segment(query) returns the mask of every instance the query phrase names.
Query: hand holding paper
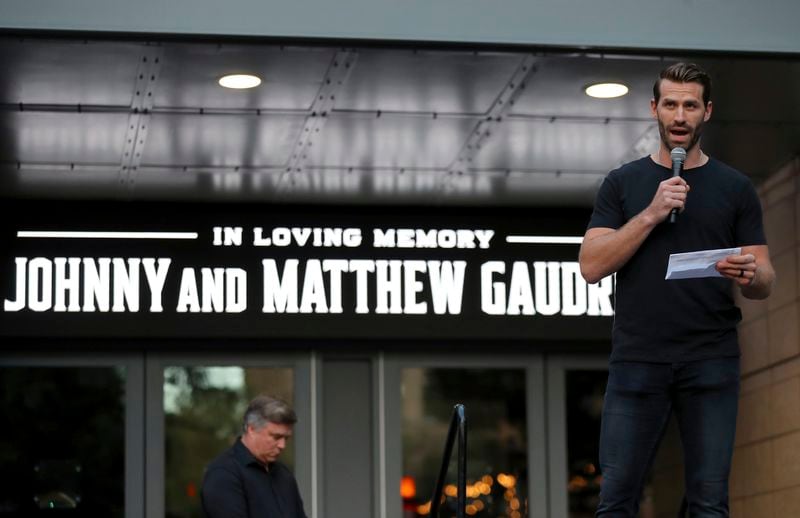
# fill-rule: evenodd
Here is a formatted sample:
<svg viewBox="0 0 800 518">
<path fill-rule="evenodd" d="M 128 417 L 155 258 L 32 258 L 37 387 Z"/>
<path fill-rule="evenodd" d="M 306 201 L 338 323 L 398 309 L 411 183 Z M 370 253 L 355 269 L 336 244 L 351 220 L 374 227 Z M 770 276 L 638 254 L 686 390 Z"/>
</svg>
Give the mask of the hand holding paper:
<svg viewBox="0 0 800 518">
<path fill-rule="evenodd" d="M 669 280 L 712 277 L 723 277 L 716 269 L 716 263 L 732 255 L 741 255 L 741 247 L 717 249 L 675 254 L 670 254 L 665 280 Z"/>
</svg>

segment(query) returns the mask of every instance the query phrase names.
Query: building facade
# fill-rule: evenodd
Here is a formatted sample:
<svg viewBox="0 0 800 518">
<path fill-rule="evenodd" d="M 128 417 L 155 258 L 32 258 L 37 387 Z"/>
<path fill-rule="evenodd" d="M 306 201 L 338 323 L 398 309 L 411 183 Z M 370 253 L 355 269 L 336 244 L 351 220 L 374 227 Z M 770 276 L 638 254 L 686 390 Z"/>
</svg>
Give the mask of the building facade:
<svg viewBox="0 0 800 518">
<path fill-rule="evenodd" d="M 631 2 L 612 11 L 594 2 L 518 4 L 495 8 L 445 1 L 432 5 L 361 2 L 297 4 L 195 3 L 9 2 L 0 10 L 0 58 L 7 72 L 0 84 L 0 179 L 3 213 L 0 253 L 0 393 L 4 434 L 0 442 L 0 516 L 197 517 L 204 465 L 236 437 L 245 402 L 264 391 L 291 401 L 300 418 L 285 460 L 297 476 L 308 517 L 426 517 L 453 404 L 465 403 L 469 425 L 467 513 L 472 516 L 592 517 L 602 476 L 597 467 L 597 442 L 614 304 L 614 278 L 588 286 L 578 273 L 577 253 L 596 189 L 607 170 L 650 151 L 659 137 L 647 110 L 653 79 L 666 62 L 694 59 L 716 77 L 715 114 L 703 140 L 707 151 L 750 174 L 761 195 L 768 240 L 779 280 L 770 300 L 740 301 L 743 384 L 731 492 L 733 517 L 799 516 L 800 340 L 797 327 L 800 123 L 798 5 L 786 0 L 770 10 L 742 0 L 692 5 L 693 17 L 667 4 Z M 666 436 L 642 498 L 642 517 L 674 516 L 682 494 L 679 445 L 673 431 Z M 229 93 L 215 84 L 221 74 L 258 71 L 264 84 L 250 93 Z M 628 98 L 590 101 L 582 92 L 589 82 L 614 79 L 631 87 Z M 448 482 L 444 509 L 452 510 L 456 489 Z"/>
</svg>

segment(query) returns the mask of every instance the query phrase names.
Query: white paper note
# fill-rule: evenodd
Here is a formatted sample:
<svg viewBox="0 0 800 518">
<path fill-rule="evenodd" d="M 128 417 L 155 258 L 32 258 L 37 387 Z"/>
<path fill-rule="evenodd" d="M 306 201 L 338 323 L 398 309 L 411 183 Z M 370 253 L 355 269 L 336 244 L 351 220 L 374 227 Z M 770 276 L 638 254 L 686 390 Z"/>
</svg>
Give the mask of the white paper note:
<svg viewBox="0 0 800 518">
<path fill-rule="evenodd" d="M 731 255 L 741 255 L 741 247 L 732 248 L 708 250 L 675 254 L 670 254 L 665 280 L 713 277 L 723 277 L 720 273 L 715 270 L 715 263 Z"/>
</svg>

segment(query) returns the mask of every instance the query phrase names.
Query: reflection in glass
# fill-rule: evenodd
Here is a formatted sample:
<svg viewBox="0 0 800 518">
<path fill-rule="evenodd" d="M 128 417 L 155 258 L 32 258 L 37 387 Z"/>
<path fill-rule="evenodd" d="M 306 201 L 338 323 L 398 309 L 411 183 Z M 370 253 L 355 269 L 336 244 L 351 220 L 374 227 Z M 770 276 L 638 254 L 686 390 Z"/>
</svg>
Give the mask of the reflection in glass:
<svg viewBox="0 0 800 518">
<path fill-rule="evenodd" d="M 293 370 L 289 368 L 255 368 L 203 366 L 199 367 L 172 366 L 164 369 L 163 401 L 165 417 L 165 503 L 167 517 L 202 518 L 199 494 L 205 467 L 214 458 L 230 446 L 241 432 L 241 419 L 248 402 L 254 397 L 263 393 L 274 395 L 293 405 Z M 294 448 L 291 440 L 279 460 L 293 469 Z"/>
<path fill-rule="evenodd" d="M 122 518 L 124 514 L 124 492 L 125 374 L 123 369 L 110 367 L 0 367 L 0 500 L 0 517 L 58 516 Z"/>
<path fill-rule="evenodd" d="M 408 518 L 428 515 L 431 495 L 440 466 L 453 406 L 457 403 L 465 404 L 467 423 L 467 515 L 481 517 L 501 517 L 520 518 L 527 515 L 527 465 L 525 375 L 524 370 L 498 369 L 449 369 L 407 368 L 401 372 L 403 463 L 403 476 L 400 489 L 403 500 L 403 517 Z M 457 459 L 455 447 L 445 486 L 446 499 L 441 508 L 442 516 L 454 515 L 457 492 L 455 484 Z"/>
<path fill-rule="evenodd" d="M 599 447 L 600 427 L 604 394 L 608 375 L 606 371 L 589 370 L 585 371 L 572 370 L 566 372 L 567 449 L 568 471 L 569 518 L 593 518 L 598 501 L 600 485 L 602 478 L 599 467 Z"/>
</svg>

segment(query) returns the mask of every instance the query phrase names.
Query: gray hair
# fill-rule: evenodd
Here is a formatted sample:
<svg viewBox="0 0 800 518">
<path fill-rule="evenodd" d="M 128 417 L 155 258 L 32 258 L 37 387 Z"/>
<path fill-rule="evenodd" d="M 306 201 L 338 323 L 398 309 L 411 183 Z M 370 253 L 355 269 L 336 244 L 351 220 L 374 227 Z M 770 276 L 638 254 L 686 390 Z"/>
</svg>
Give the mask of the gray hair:
<svg viewBox="0 0 800 518">
<path fill-rule="evenodd" d="M 248 426 L 252 426 L 257 429 L 263 428 L 269 422 L 277 424 L 292 425 L 297 422 L 297 417 L 295 413 L 286 402 L 276 397 L 268 395 L 259 395 L 250 402 L 245 412 L 243 419 L 243 432 L 247 432 Z"/>
</svg>

